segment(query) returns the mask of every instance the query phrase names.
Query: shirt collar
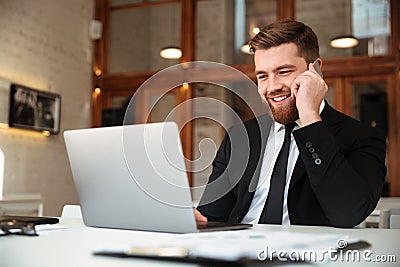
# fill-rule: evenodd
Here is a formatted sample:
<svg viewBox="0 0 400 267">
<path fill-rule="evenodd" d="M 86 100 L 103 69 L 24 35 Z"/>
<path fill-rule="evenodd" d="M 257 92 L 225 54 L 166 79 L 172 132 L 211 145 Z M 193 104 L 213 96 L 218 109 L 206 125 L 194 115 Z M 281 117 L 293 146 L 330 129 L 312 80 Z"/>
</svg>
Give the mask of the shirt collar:
<svg viewBox="0 0 400 267">
<path fill-rule="evenodd" d="M 284 125 L 279 123 L 275 121 L 274 122 L 273 127 L 275 128 L 273 129 L 274 133 L 276 133 L 283 129 L 284 129 Z M 325 100 L 323 100 L 320 105 L 319 114 L 321 114 L 325 106 Z M 302 124 L 301 123 L 300 119 L 298 119 L 294 122 L 297 124 L 294 129 L 300 128 Z"/>
</svg>

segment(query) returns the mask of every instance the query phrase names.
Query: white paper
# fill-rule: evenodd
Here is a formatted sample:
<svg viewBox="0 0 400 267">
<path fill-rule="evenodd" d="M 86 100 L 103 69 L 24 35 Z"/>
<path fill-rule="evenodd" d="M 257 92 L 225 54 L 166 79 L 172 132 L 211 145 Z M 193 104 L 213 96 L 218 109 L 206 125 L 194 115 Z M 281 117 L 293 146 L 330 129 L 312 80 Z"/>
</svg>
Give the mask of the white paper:
<svg viewBox="0 0 400 267">
<path fill-rule="evenodd" d="M 278 257 L 281 260 L 289 259 L 292 260 L 320 262 L 329 260 L 329 253 L 337 252 L 338 248 L 342 248 L 346 247 L 348 243 L 356 242 L 358 240 L 350 240 L 347 236 L 343 236 L 332 234 L 319 234 L 284 232 L 261 232 L 246 230 L 239 231 L 228 231 L 188 234 L 170 234 L 166 235 L 154 234 L 155 235 L 147 234 L 145 238 L 140 238 L 135 242 L 121 245 L 104 247 L 98 251 L 107 252 L 128 252 L 130 248 L 173 248 L 188 249 L 190 256 L 214 259 L 236 261 L 242 258 L 267 261 Z"/>
</svg>

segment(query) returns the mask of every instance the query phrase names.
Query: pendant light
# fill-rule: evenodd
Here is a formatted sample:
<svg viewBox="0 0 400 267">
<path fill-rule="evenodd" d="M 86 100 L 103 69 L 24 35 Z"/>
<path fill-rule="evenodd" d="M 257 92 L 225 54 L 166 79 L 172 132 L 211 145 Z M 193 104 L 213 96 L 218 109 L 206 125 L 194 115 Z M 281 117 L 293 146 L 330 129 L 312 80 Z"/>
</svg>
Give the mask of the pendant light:
<svg viewBox="0 0 400 267">
<path fill-rule="evenodd" d="M 160 56 L 165 59 L 180 59 L 182 56 L 182 52 L 180 48 L 181 47 L 170 45 L 172 46 L 163 47 L 160 51 Z M 174 34 L 176 23 L 175 19 L 176 19 L 173 13 L 170 13 L 170 19 L 169 23 L 170 33 L 171 34 L 173 39 L 173 43 L 177 43 L 177 41 Z"/>
<path fill-rule="evenodd" d="M 345 36 L 340 36 L 333 38 L 330 42 L 330 46 L 334 48 L 349 48 L 357 46 L 359 42 L 357 38 L 351 35 L 343 35 Z"/>
<path fill-rule="evenodd" d="M 169 59 L 178 59 L 182 57 L 182 52 L 180 48 L 178 47 L 172 46 L 168 46 L 170 47 L 165 47 L 160 50 L 160 55 L 162 58 Z"/>
</svg>

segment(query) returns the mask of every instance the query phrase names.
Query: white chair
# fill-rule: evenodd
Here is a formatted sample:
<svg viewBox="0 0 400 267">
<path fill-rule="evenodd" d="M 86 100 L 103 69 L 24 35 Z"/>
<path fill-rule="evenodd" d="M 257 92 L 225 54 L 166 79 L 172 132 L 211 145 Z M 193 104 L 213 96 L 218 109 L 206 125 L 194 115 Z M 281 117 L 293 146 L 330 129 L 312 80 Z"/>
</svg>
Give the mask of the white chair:
<svg viewBox="0 0 400 267">
<path fill-rule="evenodd" d="M 383 228 L 389 228 L 389 225 L 390 215 L 388 212 L 383 210 L 392 210 L 392 209 L 396 210 L 396 209 L 400 210 L 400 197 L 381 197 L 379 200 L 377 205 L 375 209 L 366 219 L 358 228 L 378 228 L 376 227 Z M 397 217 L 392 217 L 395 218 Z"/>
<path fill-rule="evenodd" d="M 380 215 L 379 228 L 399 229 L 400 229 L 400 209 L 383 209 L 380 211 Z"/>
<path fill-rule="evenodd" d="M 64 205 L 61 216 L 61 218 L 75 218 L 79 219 L 83 217 L 82 216 L 80 205 Z"/>
</svg>

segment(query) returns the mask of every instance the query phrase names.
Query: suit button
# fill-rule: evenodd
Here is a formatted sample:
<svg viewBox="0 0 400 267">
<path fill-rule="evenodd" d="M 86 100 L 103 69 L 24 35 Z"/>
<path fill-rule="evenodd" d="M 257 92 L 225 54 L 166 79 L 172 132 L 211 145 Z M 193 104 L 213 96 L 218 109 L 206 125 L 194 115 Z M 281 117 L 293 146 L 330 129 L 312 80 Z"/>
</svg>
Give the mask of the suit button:
<svg viewBox="0 0 400 267">
<path fill-rule="evenodd" d="M 312 147 L 312 143 L 310 142 L 306 142 L 305 146 L 306 144 L 306 148 L 311 148 Z"/>
<path fill-rule="evenodd" d="M 318 157 L 318 154 L 316 153 L 312 153 L 312 157 L 315 159 L 319 158 Z"/>
<path fill-rule="evenodd" d="M 314 162 L 315 162 L 316 165 L 321 165 L 322 162 L 320 158 L 316 158 Z"/>
<path fill-rule="evenodd" d="M 309 147 L 309 152 L 312 153 L 316 152 L 315 151 L 315 149 L 311 147 L 310 149 Z"/>
</svg>

